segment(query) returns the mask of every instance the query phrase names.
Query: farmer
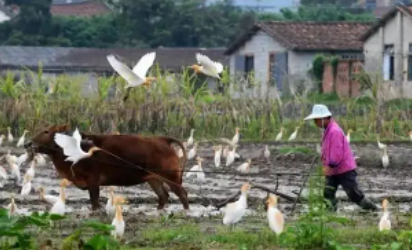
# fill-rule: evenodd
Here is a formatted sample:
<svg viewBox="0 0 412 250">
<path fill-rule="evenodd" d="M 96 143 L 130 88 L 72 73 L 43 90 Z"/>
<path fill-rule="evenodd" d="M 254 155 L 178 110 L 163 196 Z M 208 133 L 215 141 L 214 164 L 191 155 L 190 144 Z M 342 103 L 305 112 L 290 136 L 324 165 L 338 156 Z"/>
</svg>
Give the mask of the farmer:
<svg viewBox="0 0 412 250">
<path fill-rule="evenodd" d="M 324 198 L 330 202 L 329 207 L 332 210 L 336 212 L 338 203 L 335 196 L 340 184 L 352 202 L 354 202 L 362 208 L 366 210 L 377 210 L 377 206 L 367 198 L 364 195 L 359 189 L 357 181 L 356 163 L 349 144 L 344 133 L 337 123 L 332 119 L 332 115 L 326 106 L 317 104 L 313 106 L 312 113 L 303 120 L 313 120 L 317 126 L 323 130 L 321 153 L 321 160 L 322 160 L 326 177 L 326 185 L 324 191 Z"/>
</svg>

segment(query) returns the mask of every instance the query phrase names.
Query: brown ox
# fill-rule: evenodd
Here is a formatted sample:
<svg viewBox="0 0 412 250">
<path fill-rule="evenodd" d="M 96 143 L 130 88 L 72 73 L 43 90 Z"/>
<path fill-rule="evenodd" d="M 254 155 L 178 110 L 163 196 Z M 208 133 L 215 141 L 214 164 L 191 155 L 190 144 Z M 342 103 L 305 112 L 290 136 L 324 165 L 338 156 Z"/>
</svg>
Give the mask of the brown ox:
<svg viewBox="0 0 412 250">
<path fill-rule="evenodd" d="M 181 142 L 177 139 L 166 137 L 144 137 L 132 135 L 97 135 L 81 133 L 83 139 L 91 141 L 94 145 L 104 150 L 94 152 L 92 156 L 82 160 L 73 166 L 73 174 L 71 168 L 72 162 L 66 161 L 62 150 L 54 141 L 54 137 L 56 133 L 68 133 L 68 127 L 64 125 L 62 126 L 53 126 L 39 133 L 25 144 L 25 149 L 31 149 L 35 152 L 46 154 L 51 158 L 58 173 L 61 178 L 66 178 L 79 188 L 87 191 L 88 189 L 93 210 L 100 209 L 99 198 L 99 194 L 100 186 L 130 186 L 147 182 L 158 196 L 158 209 L 163 209 L 168 200 L 169 195 L 164 185 L 166 182 L 170 188 L 179 198 L 185 209 L 189 209 L 187 194 L 186 190 L 181 186 L 182 182 L 183 168 L 186 162 L 186 153 L 184 153 L 184 160 L 182 166 L 175 150 L 170 145 L 174 143 L 178 145 L 185 151 Z M 87 151 L 92 145 L 90 144 L 82 143 L 82 150 Z"/>
</svg>

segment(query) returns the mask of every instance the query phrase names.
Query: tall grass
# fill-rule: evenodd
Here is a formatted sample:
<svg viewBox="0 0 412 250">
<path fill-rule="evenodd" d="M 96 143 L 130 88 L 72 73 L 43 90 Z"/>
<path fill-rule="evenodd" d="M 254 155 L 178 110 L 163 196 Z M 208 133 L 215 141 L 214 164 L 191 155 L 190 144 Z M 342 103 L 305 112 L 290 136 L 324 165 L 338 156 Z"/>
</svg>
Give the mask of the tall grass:
<svg viewBox="0 0 412 250">
<path fill-rule="evenodd" d="M 310 113 L 311 104 L 325 101 L 325 96 L 314 94 L 294 95 L 292 99 L 249 98 L 242 96 L 236 99 L 231 98 L 229 84 L 238 84 L 230 81 L 229 75 L 225 74 L 219 84 L 219 91 L 210 89 L 206 78 L 185 70 L 180 74 L 163 72 L 157 67 L 151 73 L 159 79 L 148 90 L 144 87 L 133 89 L 127 102 L 122 101 L 125 91 L 125 81 L 118 76 L 106 77 L 98 76 L 94 95 L 84 95 L 85 78 L 61 75 L 52 80 L 44 80 L 45 73 L 40 69 L 37 73 L 29 71 L 26 75 L 30 75 L 30 82 L 24 79 L 16 82 L 13 72 L 8 72 L 0 81 L 0 131 L 4 131 L 6 127 L 11 126 L 14 133 L 20 134 L 25 129 L 37 131 L 52 123 L 67 123 L 82 130 L 103 133 L 110 131 L 112 122 L 121 133 L 158 134 L 165 134 L 179 138 L 186 138 L 191 128 L 196 128 L 196 138 L 213 138 L 233 135 L 235 127 L 240 127 L 242 139 L 265 140 L 274 139 L 282 126 L 286 129 L 285 139 L 298 125 L 302 125 L 297 140 L 318 140 L 320 135 L 319 130 L 311 122 L 303 123 L 303 117 Z M 374 140 L 376 136 L 376 129 L 374 125 L 376 118 L 376 102 L 371 98 L 340 99 L 336 96 L 327 97 L 329 107 L 333 106 L 333 110 L 346 109 L 346 115 L 335 117 L 345 130 L 350 128 L 355 131 L 351 137 L 360 140 Z M 412 129 L 409 121 L 412 115 L 408 108 L 411 103 L 399 100 L 387 104 L 380 115 L 384 118 L 381 138 L 392 139 L 406 138 L 407 132 Z M 46 89 L 53 85 L 53 93 L 47 94 Z"/>
</svg>

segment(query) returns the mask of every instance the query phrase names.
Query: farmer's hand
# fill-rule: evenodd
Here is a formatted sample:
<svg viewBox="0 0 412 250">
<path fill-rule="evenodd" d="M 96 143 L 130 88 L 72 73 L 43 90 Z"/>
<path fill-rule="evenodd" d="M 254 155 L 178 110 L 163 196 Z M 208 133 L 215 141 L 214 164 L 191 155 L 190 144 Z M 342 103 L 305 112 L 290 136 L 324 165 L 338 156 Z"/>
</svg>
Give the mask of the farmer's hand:
<svg viewBox="0 0 412 250">
<path fill-rule="evenodd" d="M 326 166 L 324 166 L 323 169 L 325 175 L 327 175 L 329 173 L 330 169 L 330 167 Z"/>
</svg>

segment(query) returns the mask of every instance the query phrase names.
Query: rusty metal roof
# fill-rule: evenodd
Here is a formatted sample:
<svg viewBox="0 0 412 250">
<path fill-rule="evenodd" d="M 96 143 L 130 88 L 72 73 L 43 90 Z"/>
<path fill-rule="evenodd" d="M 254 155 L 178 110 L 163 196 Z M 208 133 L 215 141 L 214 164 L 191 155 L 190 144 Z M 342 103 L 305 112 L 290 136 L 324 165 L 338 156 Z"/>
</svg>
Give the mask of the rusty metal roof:
<svg viewBox="0 0 412 250">
<path fill-rule="evenodd" d="M 106 71 L 111 72 L 113 71 L 106 58 L 106 56 L 113 53 L 126 63 L 131 67 L 146 53 L 156 51 L 156 59 L 155 63 L 158 63 L 162 69 L 173 70 L 178 70 L 182 67 L 191 65 L 196 63 L 195 53 L 199 52 L 209 56 L 212 60 L 221 62 L 224 65 L 228 65 L 228 59 L 224 54 L 225 49 L 221 48 L 212 48 L 208 49 L 194 48 L 172 48 L 140 49 L 131 48 L 123 49 L 113 48 L 107 49 L 85 48 L 51 47 L 31 47 L 9 46 L 0 46 L 0 68 L 5 69 L 18 69 L 23 67 L 34 68 L 38 68 L 40 62 L 45 71 L 59 70 L 96 71 Z"/>
</svg>

